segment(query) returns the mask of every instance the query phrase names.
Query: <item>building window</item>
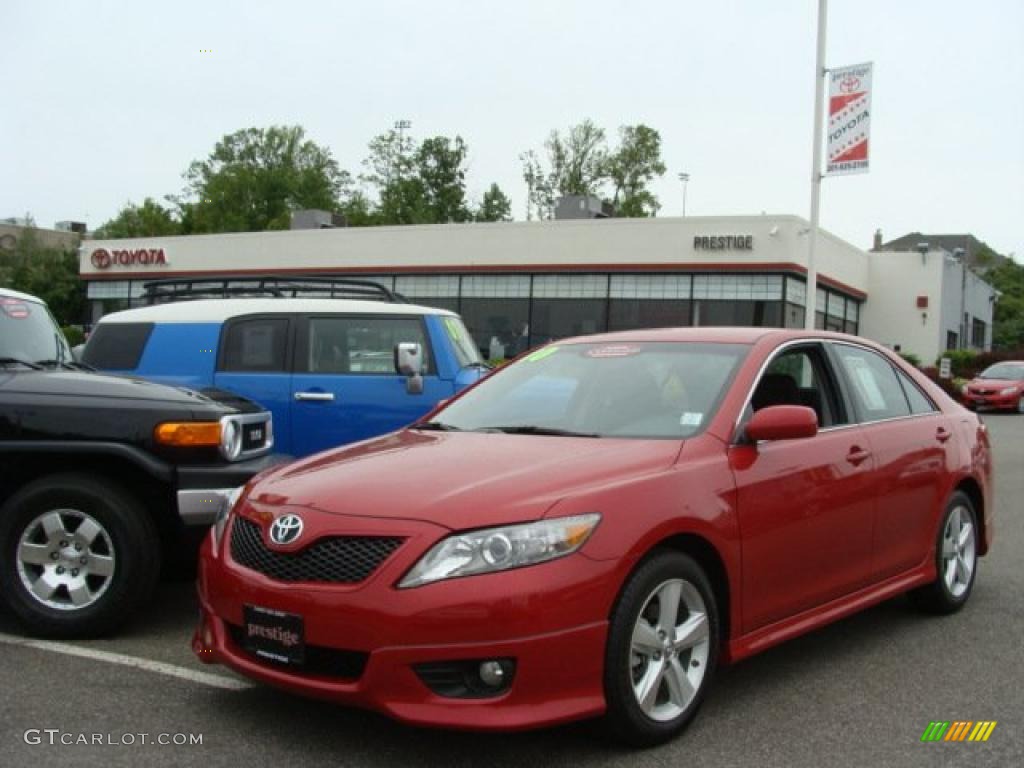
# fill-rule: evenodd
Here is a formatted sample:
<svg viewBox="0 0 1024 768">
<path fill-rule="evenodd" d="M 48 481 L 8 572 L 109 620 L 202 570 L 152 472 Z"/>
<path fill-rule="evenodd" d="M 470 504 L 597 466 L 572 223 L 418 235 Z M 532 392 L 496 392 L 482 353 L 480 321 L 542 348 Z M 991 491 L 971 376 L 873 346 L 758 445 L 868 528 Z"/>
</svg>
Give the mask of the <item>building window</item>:
<svg viewBox="0 0 1024 768">
<path fill-rule="evenodd" d="M 958 334 L 953 331 L 947 331 L 946 338 L 946 350 L 954 350 L 958 348 Z"/>
<path fill-rule="evenodd" d="M 852 299 L 846 299 L 846 309 L 845 332 L 852 335 L 857 335 L 859 324 L 859 302 Z"/>
<path fill-rule="evenodd" d="M 468 275 L 462 277 L 460 310 L 468 330 L 484 357 L 493 360 L 511 358 L 528 349 L 530 280 L 530 275 Z"/>
<path fill-rule="evenodd" d="M 412 302 L 417 304 L 446 309 L 459 312 L 459 283 L 460 279 L 458 275 L 400 275 L 395 278 L 394 290 Z"/>
<path fill-rule="evenodd" d="M 547 298 L 557 298 L 561 299 L 576 298 L 596 298 L 605 299 L 608 294 L 608 276 L 595 274 L 568 274 L 564 275 L 536 275 L 533 280 L 533 295 L 534 299 Z"/>
<path fill-rule="evenodd" d="M 712 275 L 696 275 L 693 279 L 693 324 L 701 326 L 765 326 L 780 327 L 782 323 L 782 301 L 783 277 L 779 275 L 745 275 L 716 274 Z"/>
<path fill-rule="evenodd" d="M 984 349 L 986 345 L 986 323 L 978 318 L 974 318 L 972 324 L 972 339 L 971 346 L 977 349 Z"/>
<path fill-rule="evenodd" d="M 691 324 L 691 303 L 689 299 L 692 281 L 689 275 L 646 274 L 642 275 L 612 275 L 609 289 L 610 300 L 609 309 L 609 330 L 625 330 L 637 328 L 684 326 Z"/>
</svg>

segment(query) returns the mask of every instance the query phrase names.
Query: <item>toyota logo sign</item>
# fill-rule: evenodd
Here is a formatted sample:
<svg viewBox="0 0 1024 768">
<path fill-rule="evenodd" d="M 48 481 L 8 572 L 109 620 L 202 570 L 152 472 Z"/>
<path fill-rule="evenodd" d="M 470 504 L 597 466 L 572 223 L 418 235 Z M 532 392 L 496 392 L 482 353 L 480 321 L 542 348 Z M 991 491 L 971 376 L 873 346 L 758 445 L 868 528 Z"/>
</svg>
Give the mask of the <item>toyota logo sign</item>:
<svg viewBox="0 0 1024 768">
<path fill-rule="evenodd" d="M 270 537 L 273 542 L 280 545 L 287 545 L 297 540 L 301 534 L 303 529 L 303 522 L 301 518 L 294 514 L 288 514 L 278 518 L 271 526 L 270 531 Z"/>
<path fill-rule="evenodd" d="M 91 262 L 94 268 L 102 270 L 109 268 L 112 262 L 112 258 L 110 252 L 102 247 L 93 251 L 91 255 Z"/>
</svg>

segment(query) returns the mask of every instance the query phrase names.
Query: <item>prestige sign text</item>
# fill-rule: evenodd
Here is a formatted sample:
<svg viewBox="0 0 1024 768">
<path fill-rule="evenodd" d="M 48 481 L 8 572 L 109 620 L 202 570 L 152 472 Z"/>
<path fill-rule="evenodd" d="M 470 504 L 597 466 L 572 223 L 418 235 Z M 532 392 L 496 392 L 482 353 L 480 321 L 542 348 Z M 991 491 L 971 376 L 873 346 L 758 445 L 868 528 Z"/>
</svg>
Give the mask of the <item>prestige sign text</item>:
<svg viewBox="0 0 1024 768">
<path fill-rule="evenodd" d="M 694 250 L 746 250 L 748 251 L 753 249 L 753 235 L 702 236 L 698 235 L 693 237 L 693 244 Z"/>
</svg>

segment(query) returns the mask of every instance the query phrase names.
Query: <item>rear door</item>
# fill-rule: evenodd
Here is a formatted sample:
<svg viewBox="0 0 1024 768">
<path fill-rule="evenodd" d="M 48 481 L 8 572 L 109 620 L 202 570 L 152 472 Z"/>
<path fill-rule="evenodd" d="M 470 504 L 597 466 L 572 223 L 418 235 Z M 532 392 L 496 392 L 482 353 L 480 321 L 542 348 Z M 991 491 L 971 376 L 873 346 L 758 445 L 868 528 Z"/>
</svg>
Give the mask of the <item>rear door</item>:
<svg viewBox="0 0 1024 768">
<path fill-rule="evenodd" d="M 877 505 L 873 549 L 873 580 L 881 580 L 909 570 L 921 564 L 931 553 L 944 493 L 947 466 L 955 465 L 956 456 L 947 456 L 947 452 L 954 450 L 953 425 L 950 418 L 941 413 L 910 379 L 879 353 L 857 345 L 834 343 L 833 348 L 853 399 L 858 418 L 875 461 Z"/>
<path fill-rule="evenodd" d="M 451 385 L 439 379 L 433 352 L 422 317 L 417 315 L 319 315 L 301 319 L 298 327 L 291 384 L 291 444 L 296 455 L 304 455 L 383 434 L 409 424 L 427 412 L 438 401 L 451 394 Z M 405 377 L 395 371 L 393 357 L 394 345 L 401 342 L 414 342 L 423 345 L 426 370 L 423 377 L 423 393 L 408 394 Z"/>
<path fill-rule="evenodd" d="M 745 632 L 751 632 L 862 588 L 870 578 L 874 513 L 873 462 L 859 426 L 853 424 L 848 403 L 842 398 L 834 371 L 820 342 L 786 347 L 767 366 L 753 392 L 750 411 L 775 405 L 804 405 L 817 411 L 820 430 L 815 437 L 759 443 L 754 450 L 745 445 L 734 447 L 731 461 L 736 481 L 743 556 L 742 583 Z"/>
</svg>

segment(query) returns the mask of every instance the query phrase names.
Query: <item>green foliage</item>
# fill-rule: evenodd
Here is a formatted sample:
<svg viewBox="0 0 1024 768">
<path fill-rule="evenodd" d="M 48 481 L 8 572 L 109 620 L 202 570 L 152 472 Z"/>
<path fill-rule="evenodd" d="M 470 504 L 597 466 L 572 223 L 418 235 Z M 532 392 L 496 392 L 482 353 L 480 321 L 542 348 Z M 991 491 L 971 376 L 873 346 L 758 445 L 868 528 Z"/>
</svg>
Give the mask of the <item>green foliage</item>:
<svg viewBox="0 0 1024 768">
<path fill-rule="evenodd" d="M 492 183 L 488 190 L 484 194 L 482 202 L 474 215 L 474 219 L 479 222 L 512 221 L 511 202 L 496 183 Z"/>
<path fill-rule="evenodd" d="M 993 344 L 995 348 L 1007 349 L 1024 346 L 1024 267 L 1007 258 L 1004 262 L 992 268 L 985 273 L 985 278 L 1002 294 L 995 305 L 993 333 Z"/>
<path fill-rule="evenodd" d="M 130 238 L 137 237 L 168 236 L 181 234 L 181 225 L 170 210 L 162 206 L 147 196 L 140 207 L 128 202 L 118 214 L 95 231 L 94 237 L 98 239 Z"/>
<path fill-rule="evenodd" d="M 81 327 L 77 325 L 66 325 L 61 328 L 62 332 L 70 347 L 76 346 L 85 342 L 85 334 Z"/>
<path fill-rule="evenodd" d="M 947 349 L 939 355 L 935 363 L 936 367 L 940 366 L 941 359 L 945 357 L 949 358 L 951 362 L 951 369 L 954 376 L 971 378 L 974 374 L 975 368 L 975 360 L 978 355 L 977 351 L 969 349 Z"/>
<path fill-rule="evenodd" d="M 44 247 L 32 229 L 26 229 L 18 239 L 15 248 L 10 251 L 0 251 L 0 285 L 37 296 L 45 301 L 60 324 L 78 323 L 84 316 L 86 303 L 84 285 L 78 278 L 79 260 L 76 252 Z"/>
<path fill-rule="evenodd" d="M 588 119 L 569 129 L 565 136 L 554 130 L 544 144 L 544 159 L 533 149 L 520 155 L 531 210 L 536 210 L 540 218 L 552 218 L 558 198 L 565 195 L 601 196 L 607 188 L 611 188 L 610 200 L 616 207 L 616 215 L 626 217 L 654 216 L 661 205 L 648 188 L 649 182 L 665 173 L 666 167 L 661 159 L 661 142 L 659 132 L 645 125 L 621 126 L 619 147 L 611 151 L 607 148 L 604 131 Z"/>
<path fill-rule="evenodd" d="M 272 126 L 265 129 L 251 128 L 230 134 L 221 139 L 207 159 L 193 162 L 185 174 L 188 184 L 184 197 L 173 199 L 178 207 L 184 233 L 258 231 L 289 228 L 291 211 L 310 208 L 334 211 L 339 208 L 339 198 L 351 185 L 351 176 L 340 168 L 328 150 L 305 138 L 305 130 L 298 126 Z"/>
<path fill-rule="evenodd" d="M 910 364 L 916 367 L 921 367 L 921 360 L 919 356 L 913 353 L 909 352 L 899 352 L 900 357 Z"/>
</svg>

